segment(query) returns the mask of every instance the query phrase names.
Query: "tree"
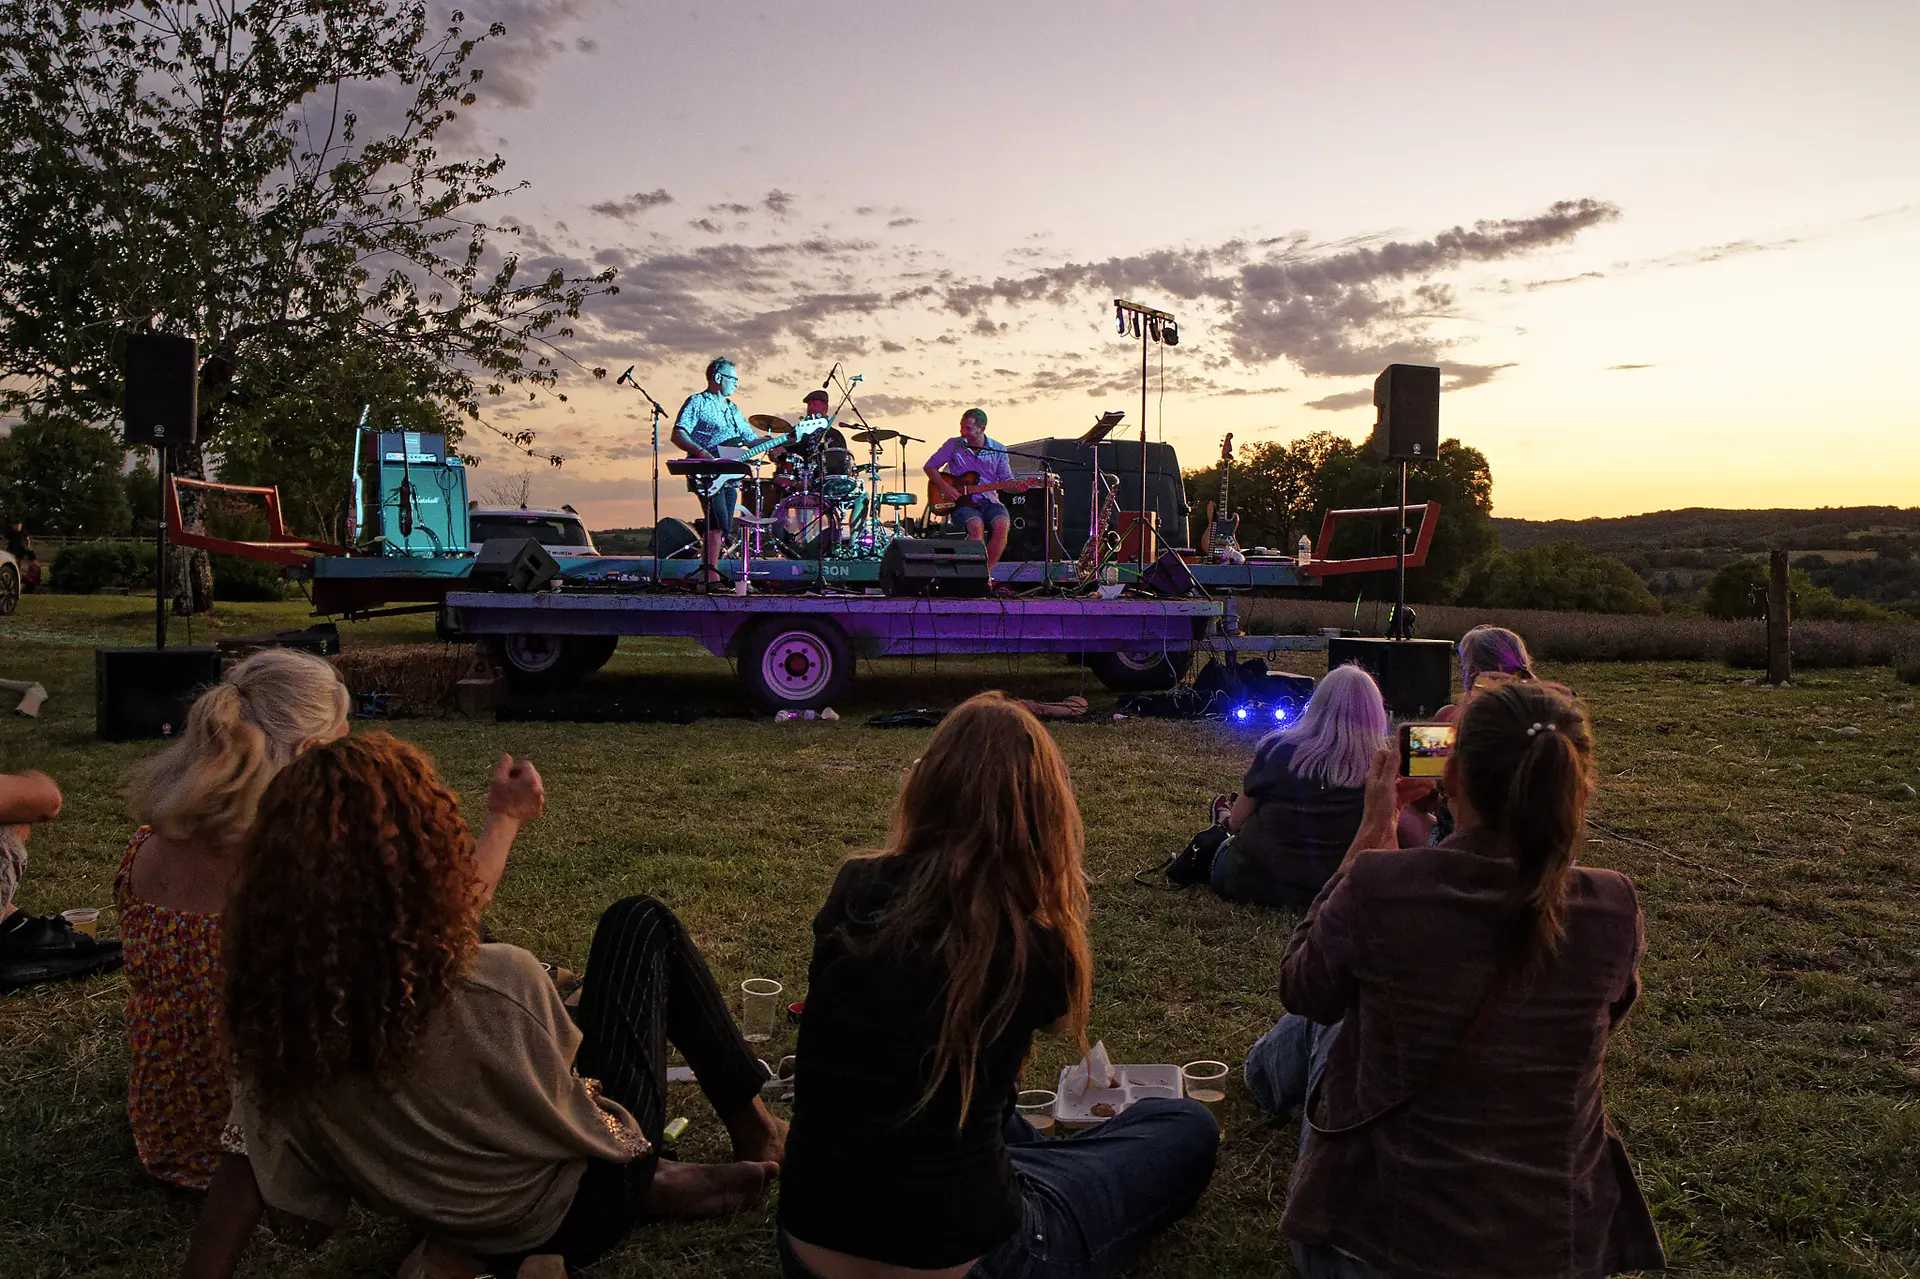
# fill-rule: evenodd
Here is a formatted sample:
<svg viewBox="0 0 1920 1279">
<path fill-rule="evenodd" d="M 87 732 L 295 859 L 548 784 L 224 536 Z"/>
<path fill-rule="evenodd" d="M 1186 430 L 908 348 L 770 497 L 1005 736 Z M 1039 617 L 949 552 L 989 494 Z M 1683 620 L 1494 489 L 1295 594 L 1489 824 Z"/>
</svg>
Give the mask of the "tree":
<svg viewBox="0 0 1920 1279">
<path fill-rule="evenodd" d="M 1565 541 L 1546 546 L 1496 550 L 1470 575 L 1460 597 L 1461 603 L 1488 608 L 1643 614 L 1661 613 L 1661 604 L 1638 575 L 1624 563 L 1614 558 L 1597 555 L 1579 542 Z"/>
<path fill-rule="evenodd" d="M 1740 559 L 1721 567 L 1701 590 L 1698 602 L 1709 615 L 1725 619 L 1763 618 L 1767 615 L 1768 567 L 1756 559 Z M 1793 568 L 1788 573 L 1788 608 L 1791 619 L 1875 621 L 1888 619 L 1888 612 L 1862 600 L 1840 598 L 1814 582 L 1804 569 Z"/>
<path fill-rule="evenodd" d="M 520 258 L 495 246 L 480 210 L 506 192 L 501 157 L 462 159 L 441 154 L 440 132 L 475 100 L 480 73 L 467 64 L 485 35 L 466 34 L 458 13 L 437 33 L 419 0 L 241 0 L 215 5 L 173 0 L 0 0 L 0 203 L 0 412 L 47 407 L 96 424 L 117 416 L 126 333 L 152 327 L 200 339 L 198 441 L 174 448 L 176 470 L 202 476 L 209 453 L 230 453 L 243 471 L 286 443 L 267 408 L 312 395 L 321 375 L 344 365 L 376 368 L 414 393 L 409 409 L 448 422 L 478 418 L 482 397 L 555 386 L 557 347 L 589 297 L 610 290 L 611 271 L 575 278 L 549 267 L 523 280 Z M 176 608 L 209 606 L 212 580 L 201 555 L 177 581 Z M 181 504 L 189 528 L 201 521 L 199 497 L 189 490 Z M 313 416 L 335 421 L 339 405 L 316 405 Z M 357 106 L 395 120 L 373 128 Z"/>
<path fill-rule="evenodd" d="M 19 520 L 29 532 L 94 537 L 120 535 L 129 531 L 132 515 L 121 473 L 125 452 L 111 435 L 59 413 L 34 413 L 18 424 L 0 442 L 0 506 L 8 523 Z"/>
</svg>

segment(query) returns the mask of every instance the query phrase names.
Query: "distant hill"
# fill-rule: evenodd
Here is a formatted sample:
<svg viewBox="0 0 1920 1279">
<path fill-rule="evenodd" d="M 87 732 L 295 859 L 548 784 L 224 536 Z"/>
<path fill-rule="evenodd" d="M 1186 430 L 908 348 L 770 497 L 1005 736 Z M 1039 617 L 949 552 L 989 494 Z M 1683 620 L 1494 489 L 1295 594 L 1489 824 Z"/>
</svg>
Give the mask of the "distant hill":
<svg viewBox="0 0 1920 1279">
<path fill-rule="evenodd" d="M 1492 521 L 1504 548 L 1515 549 L 1572 540 L 1601 553 L 1626 556 L 1640 551 L 1696 550 L 1755 554 L 1778 548 L 1795 551 L 1844 549 L 1859 546 L 1862 550 L 1886 537 L 1920 538 L 1920 508 L 1874 507 L 1752 510 L 1690 508 L 1623 517 L 1548 521 L 1496 518 Z"/>
</svg>

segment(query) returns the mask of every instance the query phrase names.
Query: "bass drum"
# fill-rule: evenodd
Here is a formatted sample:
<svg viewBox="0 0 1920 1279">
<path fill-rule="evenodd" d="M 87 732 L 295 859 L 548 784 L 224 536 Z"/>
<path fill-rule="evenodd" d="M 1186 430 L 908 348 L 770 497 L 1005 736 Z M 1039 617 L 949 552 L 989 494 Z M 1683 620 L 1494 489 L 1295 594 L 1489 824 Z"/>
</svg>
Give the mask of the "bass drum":
<svg viewBox="0 0 1920 1279">
<path fill-rule="evenodd" d="M 788 494 L 778 506 L 775 542 L 787 555 L 797 558 L 819 558 L 838 544 L 841 535 L 839 509 L 816 494 Z"/>
</svg>

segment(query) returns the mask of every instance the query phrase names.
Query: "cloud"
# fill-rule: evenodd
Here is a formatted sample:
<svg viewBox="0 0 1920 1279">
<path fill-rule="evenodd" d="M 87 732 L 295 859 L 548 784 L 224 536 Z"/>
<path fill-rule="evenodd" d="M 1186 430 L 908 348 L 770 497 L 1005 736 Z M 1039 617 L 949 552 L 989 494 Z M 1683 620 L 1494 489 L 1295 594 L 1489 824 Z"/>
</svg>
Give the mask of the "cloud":
<svg viewBox="0 0 1920 1279">
<path fill-rule="evenodd" d="M 1481 221 L 1413 241 L 1368 237 L 1318 246 L 1299 235 L 1269 240 L 1231 240 L 1212 246 L 1160 251 L 1092 263 L 1069 263 L 1016 276 L 948 287 L 944 305 L 961 316 L 974 317 L 989 306 L 1068 305 L 1093 294 L 1125 294 L 1146 289 L 1216 316 L 1231 353 L 1245 363 L 1262 364 L 1286 358 L 1310 376 L 1346 376 L 1373 371 L 1391 362 L 1436 363 L 1444 344 L 1431 334 L 1431 323 L 1455 312 L 1453 291 L 1436 277 L 1468 264 L 1518 257 L 1569 241 L 1587 229 L 1618 218 L 1618 207 L 1596 199 L 1563 200 L 1530 217 Z"/>
<path fill-rule="evenodd" d="M 1279 384 L 1259 387 L 1226 387 L 1209 393 L 1212 397 L 1223 398 L 1232 398 L 1258 396 L 1283 393 L 1291 389 Z"/>
<path fill-rule="evenodd" d="M 891 219 L 886 223 L 889 228 L 902 228 L 912 226 L 918 224 L 919 219 L 908 216 L 904 216 Z"/>
<path fill-rule="evenodd" d="M 1625 363 L 1607 366 L 1605 371 L 1629 371 L 1647 369 L 1657 366 L 1651 363 Z"/>
<path fill-rule="evenodd" d="M 792 193 L 785 192 L 776 188 L 768 192 L 762 203 L 767 210 L 782 218 L 788 217 L 793 210 L 797 197 Z"/>
<path fill-rule="evenodd" d="M 470 33 L 484 32 L 491 23 L 499 22 L 506 28 L 502 35 L 485 40 L 476 52 L 472 65 L 485 72 L 477 91 L 484 104 L 519 109 L 533 104 L 547 64 L 554 58 L 566 53 L 570 45 L 555 36 L 556 30 L 574 21 L 592 7 L 592 0 L 475 0 L 460 5 L 468 21 L 462 25 Z M 581 40 L 570 47 L 592 53 L 591 41 Z"/>
<path fill-rule="evenodd" d="M 1745 239 L 1684 250 L 1673 254 L 1631 262 L 1616 263 L 1617 270 L 1691 266 L 1721 261 L 1730 258 L 1783 250 L 1804 243 L 1806 236 L 1793 236 L 1769 241 Z"/>
<path fill-rule="evenodd" d="M 1328 411 L 1337 411 L 1372 405 L 1374 396 L 1370 387 L 1334 394 L 1306 403 L 1307 408 Z"/>
<path fill-rule="evenodd" d="M 743 216 L 753 212 L 753 207 L 742 203 L 734 202 L 709 205 L 709 212 L 725 213 L 737 216 Z"/>
<path fill-rule="evenodd" d="M 593 204 L 589 206 L 591 212 L 625 221 L 630 221 L 649 210 L 673 203 L 675 198 L 662 187 L 649 192 L 636 192 L 624 199 Z"/>
<path fill-rule="evenodd" d="M 722 234 L 726 231 L 724 226 L 710 218 L 702 218 L 689 221 L 688 225 L 693 228 L 709 234 Z"/>
</svg>

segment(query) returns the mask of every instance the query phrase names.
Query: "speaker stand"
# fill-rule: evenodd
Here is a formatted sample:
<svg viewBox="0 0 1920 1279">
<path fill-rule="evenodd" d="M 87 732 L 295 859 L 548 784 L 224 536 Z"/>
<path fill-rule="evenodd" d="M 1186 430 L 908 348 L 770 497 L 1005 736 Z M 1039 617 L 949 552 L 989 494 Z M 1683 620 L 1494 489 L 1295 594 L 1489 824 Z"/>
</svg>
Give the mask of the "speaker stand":
<svg viewBox="0 0 1920 1279">
<path fill-rule="evenodd" d="M 1412 638 L 1405 605 L 1405 581 L 1407 540 L 1409 531 L 1406 525 L 1408 461 L 1404 458 L 1399 461 L 1399 501 L 1396 564 L 1396 599 L 1390 638 L 1404 640 Z"/>
<path fill-rule="evenodd" d="M 170 449 L 166 443 L 160 442 L 155 445 L 158 474 L 156 540 L 156 584 L 155 649 L 160 650 L 166 648 L 168 601 L 167 594 L 167 555 L 169 544 L 167 525 L 167 495 L 171 477 Z"/>
</svg>

